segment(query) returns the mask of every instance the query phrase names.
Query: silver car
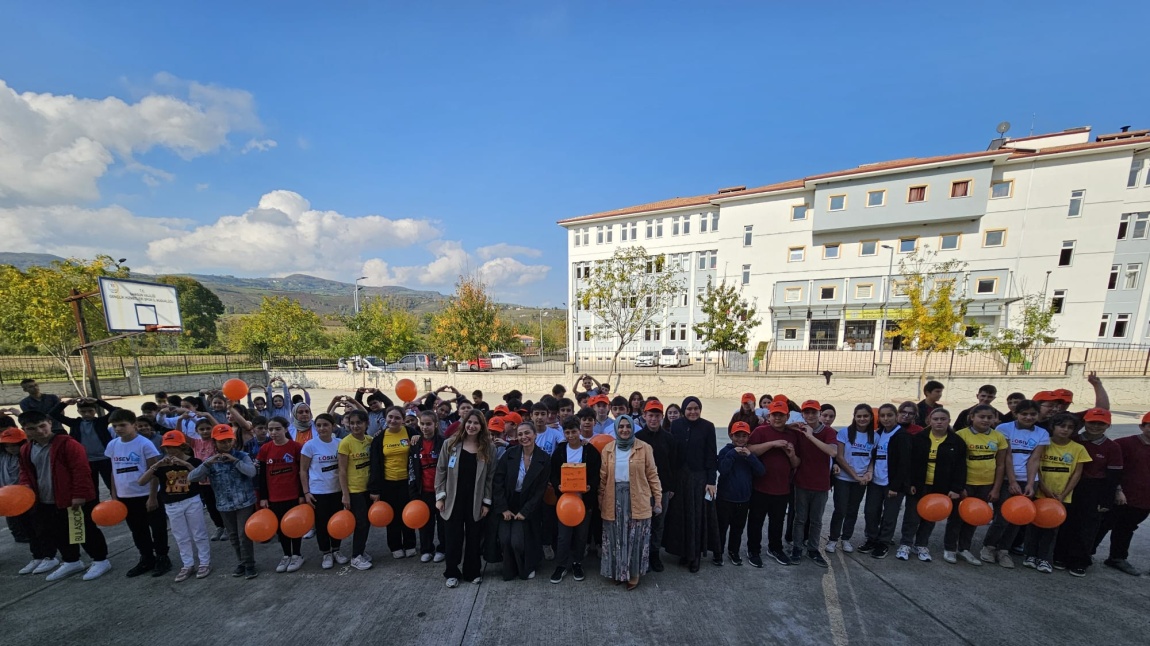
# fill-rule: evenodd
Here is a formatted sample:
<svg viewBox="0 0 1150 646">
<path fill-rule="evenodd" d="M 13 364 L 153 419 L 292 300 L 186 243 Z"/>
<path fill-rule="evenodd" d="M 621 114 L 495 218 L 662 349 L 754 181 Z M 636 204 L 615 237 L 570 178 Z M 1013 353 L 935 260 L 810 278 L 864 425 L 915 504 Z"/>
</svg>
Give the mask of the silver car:
<svg viewBox="0 0 1150 646">
<path fill-rule="evenodd" d="M 655 367 L 657 360 L 657 353 L 654 351 L 643 351 L 635 358 L 635 367 Z"/>
</svg>

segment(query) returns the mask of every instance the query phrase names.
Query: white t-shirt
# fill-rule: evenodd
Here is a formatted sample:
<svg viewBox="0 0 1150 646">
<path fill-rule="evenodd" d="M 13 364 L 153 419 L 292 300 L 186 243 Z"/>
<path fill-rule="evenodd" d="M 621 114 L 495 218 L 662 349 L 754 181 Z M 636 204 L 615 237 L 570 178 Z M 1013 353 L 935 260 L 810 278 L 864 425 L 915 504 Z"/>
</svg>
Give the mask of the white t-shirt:
<svg viewBox="0 0 1150 646">
<path fill-rule="evenodd" d="M 873 475 L 873 481 L 876 485 L 885 486 L 889 486 L 889 465 L 887 460 L 888 456 L 888 448 L 890 440 L 895 433 L 902 432 L 897 425 L 892 432 L 887 432 L 881 428 L 875 432 L 875 453 Z"/>
<path fill-rule="evenodd" d="M 616 466 L 614 476 L 615 482 L 629 482 L 629 459 L 634 449 L 633 445 L 632 448 L 625 451 L 616 448 L 615 452 Z"/>
<path fill-rule="evenodd" d="M 1050 440 L 1049 433 L 1041 427 L 1036 426 L 1029 430 L 1019 429 L 1014 421 L 998 426 L 997 430 L 1005 436 L 1010 448 L 1014 476 L 1017 481 L 1023 482 L 1027 481 L 1027 463 L 1031 455 L 1040 446 L 1050 446 Z"/>
<path fill-rule="evenodd" d="M 573 447 L 570 443 L 566 448 L 567 459 L 566 460 L 567 463 L 581 463 L 583 459 L 583 445 L 579 444 Z"/>
<path fill-rule="evenodd" d="M 317 436 L 307 441 L 301 449 L 301 455 L 309 457 L 311 461 L 308 472 L 309 491 L 314 494 L 328 494 L 340 492 L 338 464 L 338 449 L 340 441 L 333 436 L 331 440 L 325 443 Z"/>
<path fill-rule="evenodd" d="M 836 439 L 844 445 L 844 459 L 857 474 L 861 474 L 867 470 L 871 463 L 871 457 L 875 444 L 868 441 L 868 434 L 864 432 L 857 432 L 854 443 L 849 440 L 849 427 L 838 430 Z M 837 479 L 847 482 L 858 482 L 845 471 L 841 469 Z"/>
<path fill-rule="evenodd" d="M 130 498 L 148 496 L 153 490 L 153 483 L 142 485 L 136 484 L 147 468 L 147 459 L 159 457 L 160 453 L 149 439 L 137 435 L 134 439 L 125 441 L 117 437 L 112 439 L 106 448 L 104 453 L 112 462 L 113 476 L 117 497 Z"/>
</svg>

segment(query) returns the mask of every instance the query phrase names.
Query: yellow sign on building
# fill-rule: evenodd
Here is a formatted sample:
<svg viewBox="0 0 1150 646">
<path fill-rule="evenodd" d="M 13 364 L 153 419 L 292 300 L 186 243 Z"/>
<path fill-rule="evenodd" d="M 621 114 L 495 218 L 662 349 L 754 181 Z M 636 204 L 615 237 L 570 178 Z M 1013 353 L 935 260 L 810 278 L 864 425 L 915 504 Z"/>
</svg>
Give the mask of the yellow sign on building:
<svg viewBox="0 0 1150 646">
<path fill-rule="evenodd" d="M 902 319 L 911 316 L 912 312 L 911 308 L 886 308 L 884 314 L 884 308 L 868 309 L 855 309 L 849 308 L 845 310 L 845 320 L 879 320 L 883 319 L 896 320 Z"/>
</svg>

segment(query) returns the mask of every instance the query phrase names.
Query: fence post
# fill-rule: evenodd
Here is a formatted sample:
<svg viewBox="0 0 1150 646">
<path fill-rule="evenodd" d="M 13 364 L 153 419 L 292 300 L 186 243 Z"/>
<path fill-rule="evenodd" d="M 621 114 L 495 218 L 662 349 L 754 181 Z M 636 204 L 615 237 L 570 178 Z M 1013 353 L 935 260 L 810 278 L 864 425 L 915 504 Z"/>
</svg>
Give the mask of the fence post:
<svg viewBox="0 0 1150 646">
<path fill-rule="evenodd" d="M 953 377 L 953 364 L 956 351 L 952 349 L 951 354 L 950 361 L 948 369 L 948 378 Z"/>
<path fill-rule="evenodd" d="M 230 372 L 230 366 L 228 358 L 229 355 L 225 353 L 223 356 L 224 356 L 225 366 L 225 372 Z"/>
<path fill-rule="evenodd" d="M 816 360 L 816 368 L 815 372 L 817 373 L 820 372 L 821 364 L 821 354 L 822 350 L 821 349 L 817 351 Z"/>
<path fill-rule="evenodd" d="M 119 357 L 119 358 L 121 366 L 121 373 L 126 379 L 127 375 L 128 377 L 126 368 L 124 364 L 124 361 L 122 356 Z"/>
<path fill-rule="evenodd" d="M 1150 368 L 1150 350 L 1147 351 L 1147 356 L 1146 360 L 1144 364 L 1143 375 L 1146 376 L 1147 374 L 1147 369 Z"/>
<path fill-rule="evenodd" d="M 190 366 L 188 360 L 188 355 L 184 353 L 183 357 L 185 366 L 185 374 L 190 374 Z"/>
</svg>

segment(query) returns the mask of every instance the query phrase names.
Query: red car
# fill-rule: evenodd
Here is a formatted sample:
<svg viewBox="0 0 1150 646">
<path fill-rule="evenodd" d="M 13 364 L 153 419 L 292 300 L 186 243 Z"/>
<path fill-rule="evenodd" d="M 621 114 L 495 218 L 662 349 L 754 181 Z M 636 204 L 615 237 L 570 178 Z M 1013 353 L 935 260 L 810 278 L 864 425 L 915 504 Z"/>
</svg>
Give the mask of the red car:
<svg viewBox="0 0 1150 646">
<path fill-rule="evenodd" d="M 492 365 L 489 357 L 479 357 L 476 359 L 472 359 L 467 362 L 467 370 L 472 372 L 477 371 L 492 371 Z"/>
</svg>

